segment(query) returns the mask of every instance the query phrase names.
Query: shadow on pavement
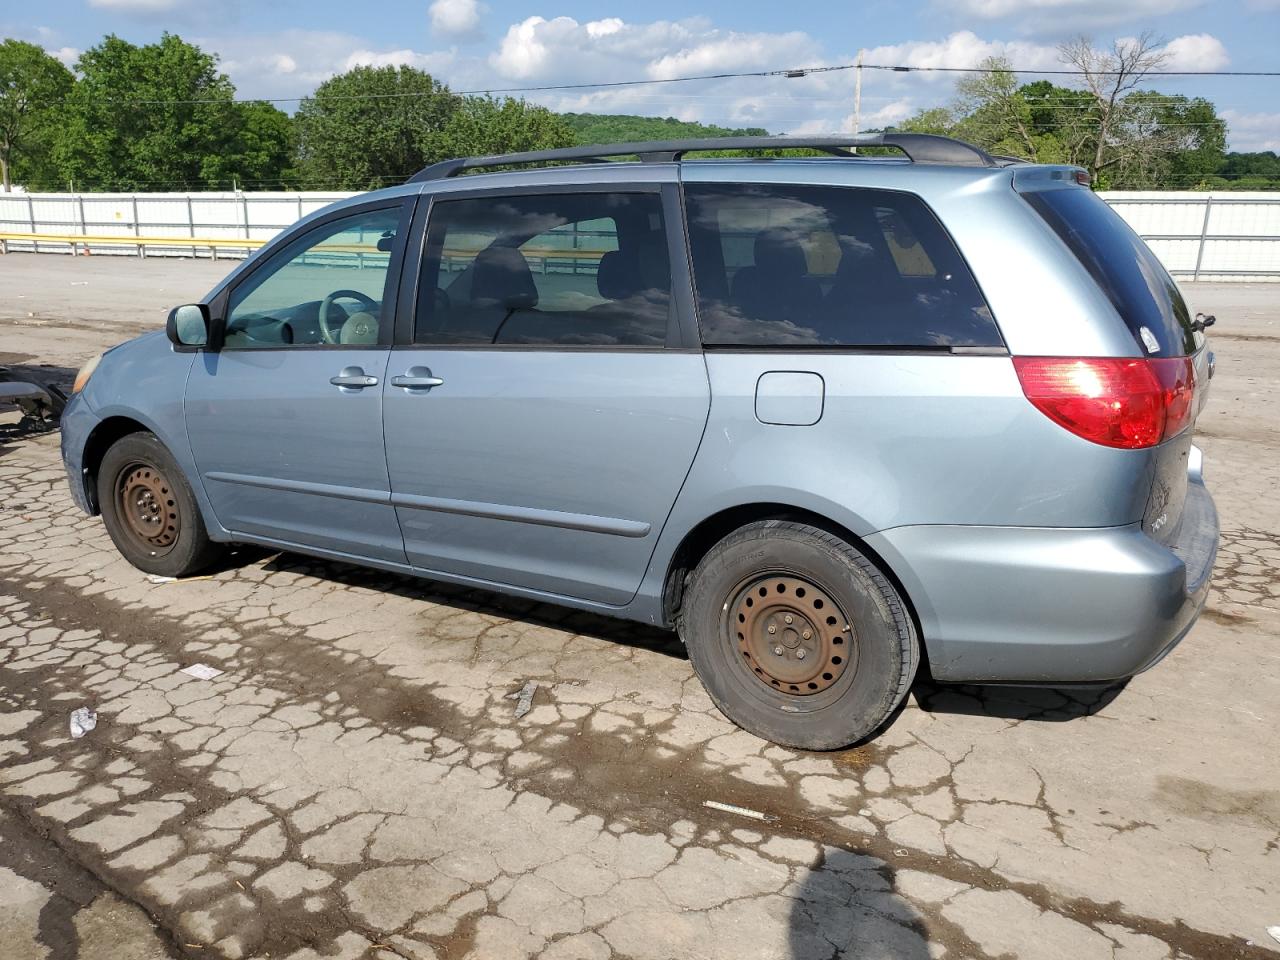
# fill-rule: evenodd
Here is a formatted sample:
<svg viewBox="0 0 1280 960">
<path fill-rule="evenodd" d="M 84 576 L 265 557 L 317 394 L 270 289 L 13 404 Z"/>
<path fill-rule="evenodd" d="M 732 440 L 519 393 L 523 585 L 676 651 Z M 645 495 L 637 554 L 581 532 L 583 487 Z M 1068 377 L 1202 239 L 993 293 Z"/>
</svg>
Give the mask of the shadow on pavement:
<svg viewBox="0 0 1280 960">
<path fill-rule="evenodd" d="M 1065 722 L 1096 714 L 1116 699 L 1128 684 L 1128 680 L 1117 681 L 1110 684 L 1094 686 L 1036 687 L 1003 685 L 941 684 L 931 680 L 917 680 L 910 694 L 920 709 L 930 713 L 996 717 L 1001 719 L 1055 722 Z"/>
<path fill-rule="evenodd" d="M 893 891 L 893 870 L 880 860 L 829 846 L 823 864 L 807 870 L 797 883 L 788 924 L 789 960 L 828 960 L 833 957 L 874 958 L 881 960 L 929 960 L 928 935 L 923 916 L 904 898 Z"/>
<path fill-rule="evenodd" d="M 402 597 L 563 630 L 613 643 L 649 650 L 678 659 L 688 659 L 684 647 L 674 632 L 639 623 L 510 596 L 477 588 L 465 587 L 338 562 L 326 561 L 289 553 L 278 553 L 267 560 L 263 569 L 306 574 L 334 582 L 381 591 Z M 246 553 L 241 556 L 229 558 L 227 568 L 253 562 L 258 558 Z M 249 548 L 238 548 L 237 555 Z"/>
</svg>

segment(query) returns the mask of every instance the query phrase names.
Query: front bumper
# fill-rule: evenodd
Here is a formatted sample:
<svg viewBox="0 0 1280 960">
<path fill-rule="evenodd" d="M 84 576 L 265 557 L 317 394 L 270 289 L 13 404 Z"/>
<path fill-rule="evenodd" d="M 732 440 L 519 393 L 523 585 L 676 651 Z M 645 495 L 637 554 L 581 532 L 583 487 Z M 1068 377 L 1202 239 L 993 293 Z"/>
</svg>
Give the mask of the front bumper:
<svg viewBox="0 0 1280 960">
<path fill-rule="evenodd" d="M 62 459 L 67 475 L 70 494 L 77 507 L 92 516 L 97 513 L 90 499 L 83 464 L 84 454 L 90 433 L 100 421 L 81 394 L 75 394 L 69 399 L 60 421 L 60 445 Z"/>
<path fill-rule="evenodd" d="M 1070 529 L 1018 527 L 917 526 L 892 529 L 869 537 L 868 542 L 898 575 L 916 609 L 934 678 L 947 681 L 1049 683 L 1101 682 L 1133 676 L 1160 661 L 1191 629 L 1207 598 L 1220 530 L 1215 505 L 1197 470 L 1192 470 L 1176 542 L 1167 547 L 1146 535 L 1139 526 Z"/>
</svg>

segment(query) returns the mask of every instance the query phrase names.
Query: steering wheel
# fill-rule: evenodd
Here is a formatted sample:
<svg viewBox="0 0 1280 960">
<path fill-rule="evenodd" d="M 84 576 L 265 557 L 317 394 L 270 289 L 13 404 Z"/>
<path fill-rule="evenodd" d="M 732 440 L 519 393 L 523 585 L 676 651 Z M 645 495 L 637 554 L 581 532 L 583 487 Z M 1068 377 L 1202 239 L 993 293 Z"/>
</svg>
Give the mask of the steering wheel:
<svg viewBox="0 0 1280 960">
<path fill-rule="evenodd" d="M 358 291 L 349 289 L 341 289 L 328 294 L 320 303 L 318 314 L 318 323 L 323 342 L 330 344 L 338 344 L 341 327 L 335 329 L 330 326 L 328 315 L 331 305 L 339 299 L 350 299 L 358 301 L 370 312 L 377 316 L 377 304 L 372 298 Z"/>
</svg>

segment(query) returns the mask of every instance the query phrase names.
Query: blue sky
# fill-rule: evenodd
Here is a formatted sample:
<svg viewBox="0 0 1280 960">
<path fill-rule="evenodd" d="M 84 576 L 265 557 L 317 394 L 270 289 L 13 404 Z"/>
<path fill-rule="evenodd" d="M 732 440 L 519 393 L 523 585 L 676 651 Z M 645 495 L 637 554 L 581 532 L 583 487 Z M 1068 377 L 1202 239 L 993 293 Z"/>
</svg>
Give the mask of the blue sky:
<svg viewBox="0 0 1280 960">
<path fill-rule="evenodd" d="M 1280 64 L 1280 0 L 876 0 L 787 4 L 718 0 L 611 3 L 606 0 L 539 0 L 535 4 L 483 0 L 127 0 L 4 0 L 0 5 L 0 34 L 34 40 L 68 63 L 110 31 L 134 42 L 148 42 L 168 30 L 216 52 L 242 95 L 297 98 L 326 77 L 356 64 L 406 63 L 428 70 L 458 90 L 484 89 L 850 63 L 863 48 L 869 63 L 970 66 L 991 55 L 1006 55 L 1018 68 L 1056 68 L 1056 43 L 1082 33 L 1103 44 L 1148 30 L 1168 42 L 1168 69 L 1277 70 Z M 743 79 L 589 92 L 529 94 L 554 109 L 665 115 L 735 126 L 762 126 L 780 134 L 846 131 L 851 127 L 853 76 L 848 71 L 798 78 Z M 1229 120 L 1233 149 L 1280 149 L 1280 78 L 1169 78 L 1159 81 L 1161 91 L 1207 96 Z M 864 71 L 862 127 L 882 125 L 950 99 L 955 76 Z"/>
</svg>

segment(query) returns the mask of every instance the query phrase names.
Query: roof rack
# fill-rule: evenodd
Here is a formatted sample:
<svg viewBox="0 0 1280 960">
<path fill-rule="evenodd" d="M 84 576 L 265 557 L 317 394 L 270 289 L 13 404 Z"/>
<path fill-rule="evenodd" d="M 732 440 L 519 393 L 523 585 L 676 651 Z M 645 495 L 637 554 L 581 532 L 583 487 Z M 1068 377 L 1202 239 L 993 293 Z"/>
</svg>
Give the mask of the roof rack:
<svg viewBox="0 0 1280 960">
<path fill-rule="evenodd" d="M 891 147 L 899 150 L 913 163 L 993 167 L 1001 164 L 980 148 L 960 140 L 931 134 L 888 132 L 856 136 L 791 137 L 773 136 L 744 136 L 663 141 L 653 141 L 572 147 L 487 156 L 449 159 L 430 165 L 408 179 L 412 183 L 450 178 L 466 170 L 504 166 L 568 161 L 601 162 L 610 157 L 637 156 L 644 162 L 672 162 L 680 160 L 686 153 L 725 150 L 812 149 L 843 157 L 856 157 L 850 147 Z"/>
</svg>

